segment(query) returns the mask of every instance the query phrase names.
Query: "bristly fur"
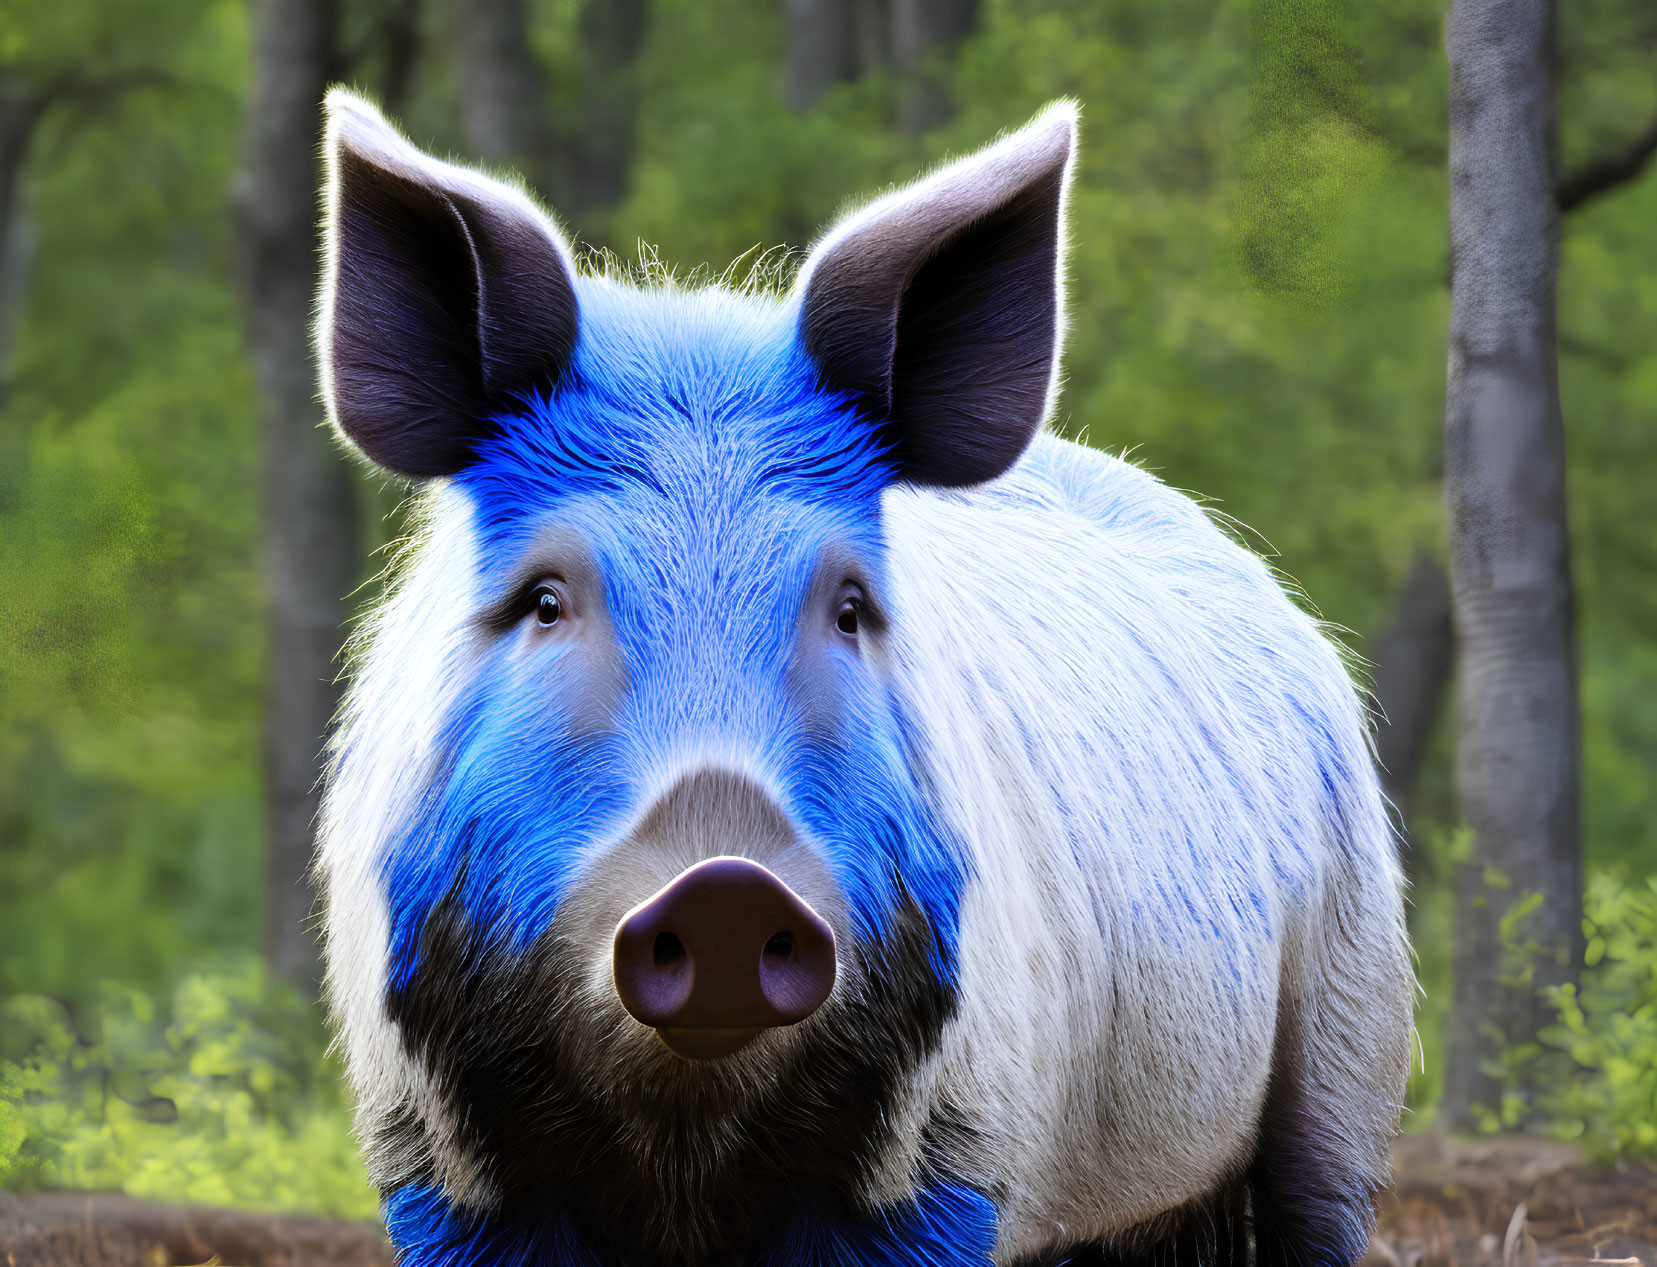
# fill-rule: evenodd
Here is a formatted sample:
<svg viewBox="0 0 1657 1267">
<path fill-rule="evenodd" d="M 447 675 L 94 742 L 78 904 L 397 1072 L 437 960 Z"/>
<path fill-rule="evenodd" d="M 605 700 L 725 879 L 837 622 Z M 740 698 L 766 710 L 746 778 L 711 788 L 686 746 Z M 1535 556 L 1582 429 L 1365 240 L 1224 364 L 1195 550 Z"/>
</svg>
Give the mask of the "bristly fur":
<svg viewBox="0 0 1657 1267">
<path fill-rule="evenodd" d="M 1039 432 L 1056 390 L 1066 189 L 1075 111 L 1063 104 L 993 147 L 873 203 L 824 237 L 791 286 L 703 284 L 577 268 L 555 226 L 516 188 L 421 155 L 355 97 L 331 95 L 329 284 L 318 332 L 326 393 L 340 431 L 370 457 L 430 482 L 395 583 L 360 637 L 326 791 L 318 861 L 327 896 L 328 993 L 358 1101 L 359 1133 L 404 1267 L 926 1267 L 1158 1261 L 1173 1252 L 1210 1265 L 1351 1264 L 1364 1249 L 1406 1075 L 1411 995 L 1397 866 L 1356 697 L 1337 651 L 1262 565 L 1188 499 L 1125 462 Z M 621 915 L 696 861 L 725 852 L 762 861 L 834 928 L 840 977 L 820 1012 L 720 1060 L 682 1061 L 622 1009 L 611 982 L 610 939 Z M 527 595 L 560 586 L 563 621 L 538 630 Z M 842 592 L 861 604 L 855 637 L 834 624 Z"/>
</svg>

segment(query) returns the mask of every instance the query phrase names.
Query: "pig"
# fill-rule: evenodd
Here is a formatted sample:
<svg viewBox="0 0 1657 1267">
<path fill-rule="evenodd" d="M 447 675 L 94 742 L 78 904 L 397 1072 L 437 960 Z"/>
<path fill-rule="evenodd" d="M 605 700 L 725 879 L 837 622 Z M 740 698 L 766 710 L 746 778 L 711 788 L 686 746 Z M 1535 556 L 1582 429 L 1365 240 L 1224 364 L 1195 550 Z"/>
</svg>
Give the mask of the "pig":
<svg viewBox="0 0 1657 1267">
<path fill-rule="evenodd" d="M 696 284 L 577 264 L 556 222 L 512 181 L 422 154 L 361 98 L 338 90 L 327 99 L 325 273 L 316 332 L 323 397 L 338 435 L 376 469 L 414 482 L 413 526 L 382 600 L 356 637 L 318 825 L 329 997 L 367 1166 L 403 1267 L 847 1267 L 1143 1263 L 1345 1265 L 1364 1254 L 1409 1071 L 1412 991 L 1395 844 L 1367 738 L 1365 708 L 1338 649 L 1256 558 L 1191 500 L 1127 461 L 1053 435 L 1077 108 L 1061 101 L 997 142 L 845 215 L 805 256 L 791 284 Z"/>
</svg>

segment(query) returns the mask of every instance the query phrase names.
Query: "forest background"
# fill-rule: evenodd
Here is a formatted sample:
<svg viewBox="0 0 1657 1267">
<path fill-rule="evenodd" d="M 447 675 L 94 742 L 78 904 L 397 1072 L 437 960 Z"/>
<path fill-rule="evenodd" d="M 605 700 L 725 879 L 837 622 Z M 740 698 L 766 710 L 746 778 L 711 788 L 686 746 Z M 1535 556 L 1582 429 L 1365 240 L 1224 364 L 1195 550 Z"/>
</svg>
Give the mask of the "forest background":
<svg viewBox="0 0 1657 1267">
<path fill-rule="evenodd" d="M 805 246 L 841 203 L 985 141 L 1061 94 L 1081 101 L 1084 145 L 1071 215 L 1070 332 L 1058 427 L 1196 493 L 1305 592 L 1375 675 L 1393 725 L 1378 736 L 1407 828 L 1422 995 L 1410 1129 L 1439 1125 L 1459 874 L 1470 855 L 1451 771 L 1454 727 L 1442 461 L 1449 273 L 1446 68 L 1442 0 L 953 0 L 918 40 L 891 19 L 912 0 L 634 0 L 624 3 L 339 0 L 336 77 L 387 103 L 417 142 L 439 152 L 517 162 L 584 242 L 630 260 L 743 275 L 768 248 Z M 310 513 L 271 496 L 240 276 L 236 196 L 254 66 L 253 15 L 241 0 L 5 0 L 0 9 L 0 826 L 0 1188 L 118 1187 L 140 1196 L 371 1215 L 315 1003 L 267 932 L 266 677 L 275 653 L 262 573 L 272 530 Z M 1657 176 L 1641 176 L 1657 137 L 1657 10 L 1645 0 L 1578 0 L 1560 15 L 1558 62 L 1562 228 L 1559 341 L 1581 693 L 1581 831 L 1588 884 L 1582 990 L 1550 994 L 1553 1022 L 1539 1035 L 1490 1035 L 1486 1097 L 1454 1110 L 1457 1127 L 1528 1126 L 1579 1138 L 1600 1155 L 1657 1154 L 1657 285 Z M 333 457 L 351 505 L 336 546 L 341 622 L 373 600 L 404 490 Z M 514 72 L 535 119 L 491 124 L 467 86 L 490 51 L 484 11 L 522 22 Z M 1507 970 L 1523 979 L 1525 894 L 1510 894 Z"/>
</svg>

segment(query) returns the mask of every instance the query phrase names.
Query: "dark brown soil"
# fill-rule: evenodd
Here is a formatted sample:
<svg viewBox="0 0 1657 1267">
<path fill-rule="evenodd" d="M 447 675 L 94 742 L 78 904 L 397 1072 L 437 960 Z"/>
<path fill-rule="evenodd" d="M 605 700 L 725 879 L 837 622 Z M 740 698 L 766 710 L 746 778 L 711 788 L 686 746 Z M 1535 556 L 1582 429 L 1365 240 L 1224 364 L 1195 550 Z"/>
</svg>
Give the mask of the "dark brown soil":
<svg viewBox="0 0 1657 1267">
<path fill-rule="evenodd" d="M 212 1261 L 243 1267 L 392 1267 L 392 1253 L 380 1227 L 373 1225 L 195 1207 L 155 1205 L 115 1195 L 60 1193 L 21 1197 L 0 1193 L 0 1264 L 4 1267 L 180 1267 Z"/>
<path fill-rule="evenodd" d="M 1451 1139 L 1423 1136 L 1402 1140 L 1396 1151 L 1397 1185 L 1384 1201 L 1377 1236 L 1364 1267 L 1657 1267 L 1657 1171 L 1638 1166 L 1608 1170 L 1589 1166 L 1571 1146 L 1529 1138 Z M 391 1267 L 392 1255 L 382 1231 L 374 1225 L 149 1204 L 114 1195 L 57 1193 L 23 1198 L 0 1193 L 0 1267 L 177 1267 L 214 1261 L 239 1267 Z"/>
<path fill-rule="evenodd" d="M 1365 1267 L 1577 1267 L 1588 1262 L 1621 1263 L 1621 1267 L 1657 1267 L 1657 1171 L 1636 1165 L 1608 1170 L 1586 1164 L 1575 1147 L 1554 1141 L 1517 1137 L 1464 1139 L 1423 1136 L 1403 1139 L 1395 1151 L 1396 1186 L 1382 1204 L 1380 1227 Z"/>
</svg>

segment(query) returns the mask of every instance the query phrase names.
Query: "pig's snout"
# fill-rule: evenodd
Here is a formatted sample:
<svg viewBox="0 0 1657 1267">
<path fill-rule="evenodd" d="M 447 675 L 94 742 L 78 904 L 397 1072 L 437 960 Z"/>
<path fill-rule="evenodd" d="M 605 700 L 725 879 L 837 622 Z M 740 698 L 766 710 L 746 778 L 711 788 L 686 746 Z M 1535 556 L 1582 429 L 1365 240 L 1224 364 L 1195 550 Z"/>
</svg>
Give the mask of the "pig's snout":
<svg viewBox="0 0 1657 1267">
<path fill-rule="evenodd" d="M 742 857 L 715 857 L 688 868 L 620 921 L 613 942 L 614 985 L 626 1010 L 637 1020 L 656 1029 L 663 1042 L 679 1056 L 705 1059 L 739 1050 L 763 1029 L 796 1024 L 814 1013 L 830 995 L 836 976 L 835 941 L 831 929 L 797 894 L 767 868 Z"/>
</svg>

